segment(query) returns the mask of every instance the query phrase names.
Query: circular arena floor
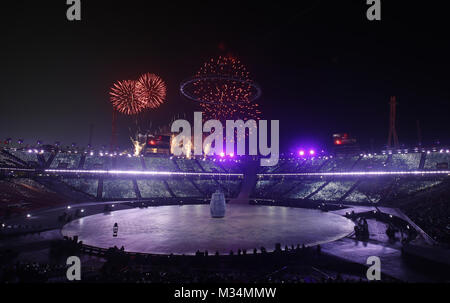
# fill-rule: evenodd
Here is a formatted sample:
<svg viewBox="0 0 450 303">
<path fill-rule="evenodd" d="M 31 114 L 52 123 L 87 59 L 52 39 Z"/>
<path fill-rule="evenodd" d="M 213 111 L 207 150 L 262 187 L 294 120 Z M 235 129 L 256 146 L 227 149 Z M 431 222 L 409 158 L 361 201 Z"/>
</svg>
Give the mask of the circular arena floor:
<svg viewBox="0 0 450 303">
<path fill-rule="evenodd" d="M 243 249 L 252 250 L 263 246 L 269 251 L 273 251 L 275 243 L 281 243 L 284 248 L 285 245 L 298 244 L 313 245 L 333 241 L 346 236 L 353 231 L 354 225 L 352 221 L 336 214 L 322 212 L 318 210 L 285 207 L 238 205 L 227 205 L 225 218 L 210 218 L 209 205 L 158 206 L 141 209 L 137 208 L 117 211 L 107 214 L 98 214 L 75 220 L 65 225 L 62 230 L 63 235 L 72 237 L 77 234 L 84 244 L 104 248 L 124 246 L 126 251 L 135 252 L 161 254 L 194 254 L 198 250 L 202 251 L 207 250 L 211 254 L 218 251 L 222 254 L 227 253 L 231 250 Z M 113 237 L 113 226 L 117 221 L 119 229 L 117 237 Z"/>
</svg>

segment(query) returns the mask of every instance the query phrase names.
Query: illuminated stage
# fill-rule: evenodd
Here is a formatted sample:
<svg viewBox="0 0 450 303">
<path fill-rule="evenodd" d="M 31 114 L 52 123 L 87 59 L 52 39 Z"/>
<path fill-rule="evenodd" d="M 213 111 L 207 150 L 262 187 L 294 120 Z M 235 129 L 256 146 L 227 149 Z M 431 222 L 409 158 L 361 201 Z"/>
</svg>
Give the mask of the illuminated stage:
<svg viewBox="0 0 450 303">
<path fill-rule="evenodd" d="M 217 251 L 228 254 L 230 250 L 245 249 L 249 252 L 256 248 L 265 247 L 268 251 L 272 251 L 276 243 L 281 243 L 282 247 L 300 244 L 311 245 L 324 243 L 336 240 L 346 236 L 353 231 L 354 225 L 352 221 L 341 216 L 316 210 L 284 207 L 239 205 L 227 205 L 225 218 L 211 218 L 210 214 L 209 205 L 162 206 L 141 209 L 137 208 L 117 211 L 106 214 L 97 214 L 72 221 L 63 227 L 62 231 L 63 235 L 72 237 L 77 234 L 84 244 L 104 248 L 124 246 L 126 251 L 135 252 L 161 254 L 193 254 L 198 250 L 202 251 L 207 250 L 211 255 Z M 118 232 L 117 237 L 113 237 L 113 225 L 118 222 Z"/>
</svg>

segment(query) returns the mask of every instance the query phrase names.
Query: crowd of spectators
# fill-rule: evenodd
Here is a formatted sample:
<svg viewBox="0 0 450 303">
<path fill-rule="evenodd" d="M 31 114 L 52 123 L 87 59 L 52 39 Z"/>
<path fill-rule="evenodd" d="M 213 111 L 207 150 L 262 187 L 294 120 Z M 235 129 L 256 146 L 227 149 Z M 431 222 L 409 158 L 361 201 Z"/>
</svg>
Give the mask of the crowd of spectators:
<svg viewBox="0 0 450 303">
<path fill-rule="evenodd" d="M 423 196 L 420 201 L 404 206 L 403 209 L 408 216 L 433 239 L 448 246 L 450 245 L 450 192 L 447 188 L 447 190 L 437 195 Z"/>
<path fill-rule="evenodd" d="M 330 256 L 322 254 L 320 246 L 308 247 L 301 245 L 286 247 L 276 244 L 274 252 L 269 252 L 263 247 L 250 251 L 240 250 L 223 255 L 218 253 L 210 254 L 198 251 L 195 256 L 175 255 L 164 256 L 160 255 L 134 254 L 127 253 L 124 248 L 113 247 L 107 250 L 98 261 L 100 265 L 96 268 L 83 269 L 81 282 L 162 283 L 234 283 L 314 283 L 337 282 L 362 282 L 364 270 L 358 266 L 341 261 L 337 261 Z M 64 282 L 67 268 L 64 262 L 49 264 L 43 263 L 11 262 L 12 257 L 8 259 L 2 257 L 0 267 L 0 282 Z M 52 244 L 51 252 L 52 260 L 64 260 L 64 256 L 82 254 L 82 243 L 75 238 L 66 238 Z"/>
</svg>

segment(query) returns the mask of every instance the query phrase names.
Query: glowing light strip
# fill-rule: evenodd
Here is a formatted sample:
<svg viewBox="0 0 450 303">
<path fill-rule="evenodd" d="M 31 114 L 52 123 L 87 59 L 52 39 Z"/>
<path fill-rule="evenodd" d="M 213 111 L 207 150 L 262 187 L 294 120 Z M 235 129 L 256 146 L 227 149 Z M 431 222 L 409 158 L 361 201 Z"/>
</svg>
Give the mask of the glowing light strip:
<svg viewBox="0 0 450 303">
<path fill-rule="evenodd" d="M 22 171 L 35 172 L 36 170 L 37 169 L 29 168 L 23 168 L 7 167 L 0 167 L 0 170 L 15 171 Z"/>
<path fill-rule="evenodd" d="M 393 175 L 450 175 L 450 171 L 377 171 L 363 172 L 326 172 L 320 173 L 322 172 L 314 173 L 281 173 L 275 174 L 265 173 L 257 174 L 258 177 L 271 176 L 269 177 L 276 176 L 280 177 L 289 176 L 370 176 Z"/>
<path fill-rule="evenodd" d="M 181 172 L 159 171 L 124 170 L 90 170 L 68 169 L 46 169 L 41 172 L 45 173 L 60 174 L 58 173 L 75 174 L 92 174 L 115 175 L 138 175 L 161 176 L 228 176 L 243 177 L 244 173 L 227 173 L 193 172 Z M 276 177 L 299 176 L 382 176 L 423 175 L 450 175 L 450 170 L 443 171 L 368 171 L 346 172 L 322 172 L 300 173 L 263 173 L 257 174 L 257 177 Z M 10 168 L 0 168 L 0 170 L 17 171 L 40 172 L 38 169 Z"/>
<path fill-rule="evenodd" d="M 62 169 L 45 169 L 44 172 L 47 173 L 59 173 L 90 174 L 95 174 L 118 175 L 146 175 L 155 176 L 159 175 L 164 176 L 179 176 L 177 175 L 184 176 L 231 176 L 242 177 L 245 175 L 242 173 L 220 173 L 198 172 L 199 173 L 193 172 L 180 172 L 158 171 L 150 171 L 128 170 L 84 170 Z"/>
</svg>

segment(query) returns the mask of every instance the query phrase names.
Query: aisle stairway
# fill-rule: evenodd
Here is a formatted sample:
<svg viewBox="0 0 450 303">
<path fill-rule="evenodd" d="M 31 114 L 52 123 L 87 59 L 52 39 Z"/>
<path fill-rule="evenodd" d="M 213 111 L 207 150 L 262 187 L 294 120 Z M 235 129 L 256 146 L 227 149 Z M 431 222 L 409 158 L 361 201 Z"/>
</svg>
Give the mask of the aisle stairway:
<svg viewBox="0 0 450 303">
<path fill-rule="evenodd" d="M 229 203 L 244 204 L 248 204 L 250 195 L 254 188 L 257 180 L 257 174 L 260 163 L 259 160 L 252 160 L 254 161 L 249 161 L 245 163 L 243 168 L 244 174 L 244 178 L 242 182 L 241 188 L 237 198 L 230 200 Z"/>
</svg>

